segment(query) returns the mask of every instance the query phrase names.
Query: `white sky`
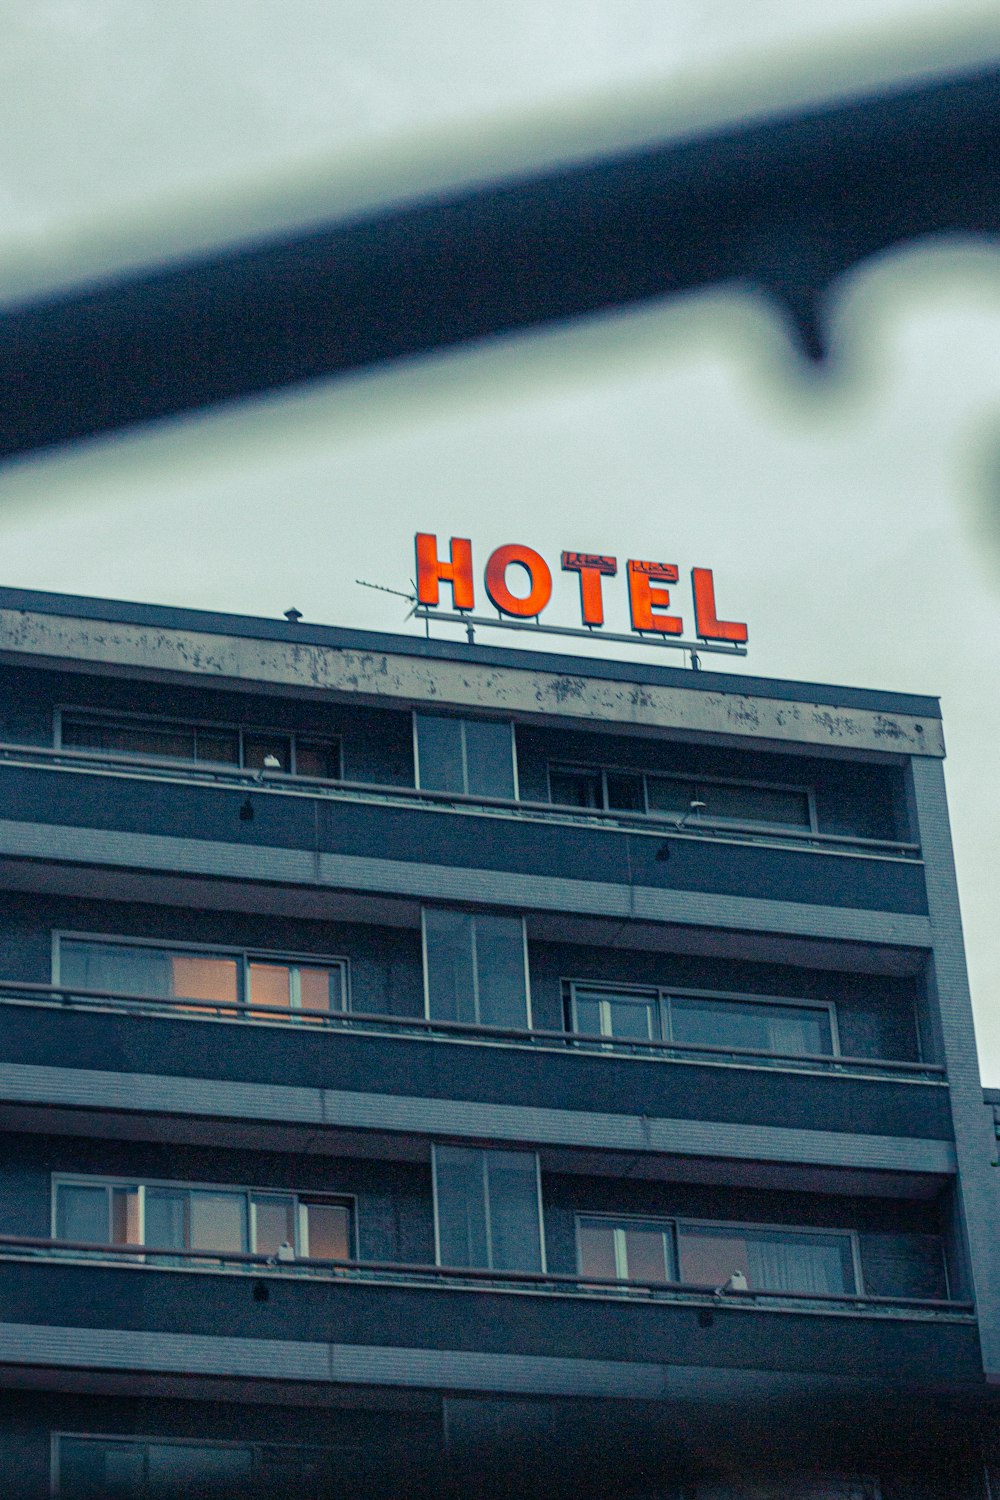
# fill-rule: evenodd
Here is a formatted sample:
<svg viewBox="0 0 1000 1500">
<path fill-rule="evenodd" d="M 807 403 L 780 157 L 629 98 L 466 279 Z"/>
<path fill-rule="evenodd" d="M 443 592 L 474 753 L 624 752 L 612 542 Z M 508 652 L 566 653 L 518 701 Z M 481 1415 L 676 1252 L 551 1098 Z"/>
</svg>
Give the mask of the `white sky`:
<svg viewBox="0 0 1000 1500">
<path fill-rule="evenodd" d="M 1000 1084 L 1000 942 L 993 852 L 1000 841 L 1000 800 L 992 792 L 1000 716 L 994 661 L 1000 624 L 1000 250 L 941 243 L 865 268 L 845 287 L 837 312 L 838 378 L 818 380 L 794 362 L 780 325 L 759 301 L 716 293 L 297 392 L 0 469 L 0 577 L 5 584 L 273 615 L 294 603 L 313 621 L 397 630 L 396 602 L 355 587 L 356 576 L 406 588 L 415 529 L 473 536 L 478 566 L 498 542 L 524 540 L 555 562 L 562 546 L 715 567 L 721 612 L 750 621 L 748 672 L 942 695 L 950 757 L 947 768 L 984 1078 Z M 577 154 L 590 143 L 756 108 L 769 97 L 820 96 L 824 77 L 897 76 L 936 58 L 997 54 L 988 7 L 937 0 L 841 0 L 838 6 L 722 0 L 573 0 L 366 0 L 366 4 L 214 0 L 0 0 L 0 142 L 0 297 L 87 275 L 165 247 L 168 252 L 341 205 L 522 160 Z M 558 574 L 551 619 L 575 624 L 575 591 Z M 623 589 L 608 591 L 612 626 L 625 627 Z"/>
</svg>

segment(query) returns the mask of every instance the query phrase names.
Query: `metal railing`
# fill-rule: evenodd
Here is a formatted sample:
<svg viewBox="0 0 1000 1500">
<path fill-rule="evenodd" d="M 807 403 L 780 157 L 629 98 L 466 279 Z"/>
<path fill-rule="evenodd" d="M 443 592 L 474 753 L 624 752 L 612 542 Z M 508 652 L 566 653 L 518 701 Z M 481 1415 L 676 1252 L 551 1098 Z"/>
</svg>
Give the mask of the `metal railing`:
<svg viewBox="0 0 1000 1500">
<path fill-rule="evenodd" d="M 712 1307 L 766 1308 L 770 1310 L 822 1311 L 869 1316 L 971 1318 L 976 1312 L 972 1301 L 877 1295 L 719 1288 L 710 1284 L 603 1278 L 576 1274 L 452 1267 L 417 1263 L 305 1257 L 230 1251 L 165 1248 L 133 1243 L 108 1244 L 0 1234 L 0 1259 L 84 1260 L 131 1267 L 267 1274 L 362 1284 L 487 1290 Z"/>
<path fill-rule="evenodd" d="M 0 1003 L 41 1004 L 65 1010 L 109 1010 L 151 1015 L 235 1021 L 250 1024 L 273 1023 L 396 1037 L 502 1045 L 532 1049 L 558 1050 L 562 1055 L 609 1055 L 704 1063 L 765 1067 L 785 1071 L 821 1071 L 825 1073 L 945 1083 L 944 1065 L 925 1062 L 865 1058 L 826 1054 L 783 1054 L 754 1049 L 647 1039 L 629 1039 L 571 1031 L 509 1028 L 419 1017 L 396 1016 L 352 1011 L 304 1011 L 263 1004 L 189 998 L 155 997 L 51 984 L 0 980 Z"/>
<path fill-rule="evenodd" d="M 0 762 L 88 772 L 101 772 L 141 779 L 168 780 L 274 795 L 457 811 L 561 825 L 579 826 L 658 839 L 671 838 L 771 845 L 776 847 L 809 848 L 814 852 L 920 863 L 920 845 L 901 840 L 879 840 L 750 822 L 716 821 L 700 816 L 678 817 L 648 813 L 565 807 L 553 803 L 340 780 L 332 781 L 283 773 L 187 763 L 163 757 L 0 743 Z"/>
</svg>

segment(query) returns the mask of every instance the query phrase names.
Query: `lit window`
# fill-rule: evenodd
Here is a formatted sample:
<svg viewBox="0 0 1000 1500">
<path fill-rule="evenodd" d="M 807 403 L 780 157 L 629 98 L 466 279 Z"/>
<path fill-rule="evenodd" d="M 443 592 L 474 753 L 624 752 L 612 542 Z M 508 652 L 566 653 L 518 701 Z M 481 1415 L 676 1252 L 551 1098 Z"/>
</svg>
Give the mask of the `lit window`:
<svg viewBox="0 0 1000 1500">
<path fill-rule="evenodd" d="M 173 1007 L 184 1012 L 206 1012 L 226 1018 L 254 1008 L 263 1019 L 273 1012 L 308 1019 L 347 1009 L 347 965 L 342 961 L 319 963 L 290 961 L 262 956 L 179 951 L 150 944 L 134 944 L 62 937 L 59 941 L 59 981 L 64 987 L 145 998 L 192 1002 Z"/>
<path fill-rule="evenodd" d="M 105 1182 L 98 1180 L 68 1180 L 55 1182 L 55 1238 L 75 1245 L 144 1246 L 151 1252 L 214 1252 L 221 1256 L 245 1254 L 275 1255 L 286 1244 L 297 1258 L 344 1260 L 353 1258 L 352 1210 L 349 1202 L 323 1195 L 239 1188 L 195 1186 L 175 1183 Z"/>
</svg>

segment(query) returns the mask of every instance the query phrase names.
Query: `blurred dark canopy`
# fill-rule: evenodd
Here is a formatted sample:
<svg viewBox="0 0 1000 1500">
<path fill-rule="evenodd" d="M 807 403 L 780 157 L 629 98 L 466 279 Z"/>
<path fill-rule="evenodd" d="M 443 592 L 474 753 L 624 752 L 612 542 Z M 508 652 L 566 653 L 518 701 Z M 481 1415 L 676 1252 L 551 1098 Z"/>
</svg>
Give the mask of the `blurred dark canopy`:
<svg viewBox="0 0 1000 1500">
<path fill-rule="evenodd" d="M 975 71 L 677 142 L 657 143 L 592 162 L 469 191 L 159 269 L 0 314 L 0 349 L 7 376 L 0 419 L 0 455 L 12 455 L 301 382 L 518 329 L 719 283 L 745 283 L 772 294 L 792 318 L 804 354 L 824 358 L 824 303 L 830 283 L 846 269 L 903 241 L 941 233 L 996 233 L 1000 228 L 1000 68 Z"/>
</svg>

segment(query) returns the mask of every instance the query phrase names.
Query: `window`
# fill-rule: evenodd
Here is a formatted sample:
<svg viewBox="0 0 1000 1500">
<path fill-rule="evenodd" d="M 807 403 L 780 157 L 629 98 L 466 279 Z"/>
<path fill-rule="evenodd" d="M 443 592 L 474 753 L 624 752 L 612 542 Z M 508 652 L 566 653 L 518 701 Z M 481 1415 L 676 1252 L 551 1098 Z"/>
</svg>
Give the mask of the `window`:
<svg viewBox="0 0 1000 1500">
<path fill-rule="evenodd" d="M 222 1500 L 254 1494 L 277 1496 L 294 1494 L 297 1500 L 319 1500 L 338 1491 L 345 1478 L 344 1464 L 356 1461 L 356 1453 L 298 1445 L 260 1443 L 58 1434 L 54 1443 L 53 1495 L 59 1500 Z"/>
<path fill-rule="evenodd" d="M 665 1040 L 680 1046 L 711 1047 L 786 1056 L 832 1056 L 838 1052 L 835 1005 L 831 1002 L 786 1001 L 777 997 L 759 998 L 652 990 L 634 990 L 569 983 L 569 1028 L 588 1036 L 603 1036 L 622 1041 Z"/>
<path fill-rule="evenodd" d="M 715 1288 L 724 1285 L 735 1272 L 742 1272 L 750 1290 L 770 1293 L 799 1292 L 823 1296 L 852 1295 L 858 1290 L 854 1234 L 845 1231 L 831 1232 L 772 1227 L 687 1223 L 683 1221 L 593 1216 L 577 1218 L 578 1269 L 581 1275 L 607 1280 L 672 1281 Z"/>
<path fill-rule="evenodd" d="M 513 727 L 510 722 L 466 719 L 414 713 L 414 725 L 418 786 L 423 789 L 508 799 L 516 798 L 516 782 Z"/>
<path fill-rule="evenodd" d="M 353 1232 L 351 1206 L 348 1200 L 315 1194 L 169 1183 L 104 1181 L 84 1178 L 54 1181 L 54 1238 L 77 1244 L 144 1246 L 151 1251 L 202 1251 L 223 1254 L 277 1254 L 280 1245 L 289 1244 L 297 1256 L 322 1260 L 341 1260 L 353 1258 Z"/>
<path fill-rule="evenodd" d="M 579 1271 L 581 1275 L 607 1280 L 634 1280 L 648 1282 L 664 1282 L 677 1280 L 673 1224 L 652 1220 L 630 1219 L 619 1221 L 598 1217 L 579 1219 L 577 1225 Z"/>
<path fill-rule="evenodd" d="M 58 937 L 58 983 L 66 987 L 130 995 L 152 999 L 174 999 L 193 1003 L 177 1007 L 186 1011 L 209 1010 L 214 1003 L 236 1008 L 265 1017 L 278 1011 L 303 1020 L 347 1009 L 347 964 L 344 960 L 301 961 L 241 952 L 211 952 L 65 936 Z M 213 1013 L 235 1015 L 237 1011 L 224 1009 Z"/>
<path fill-rule="evenodd" d="M 610 811 L 647 813 L 686 819 L 691 825 L 703 820 L 711 823 L 756 824 L 809 831 L 816 827 L 809 788 L 672 776 L 595 767 L 549 764 L 550 801 L 563 806 Z"/>
<path fill-rule="evenodd" d="M 228 726 L 68 710 L 59 714 L 57 738 L 58 747 L 109 755 L 130 755 L 173 759 L 209 765 L 219 765 L 334 780 L 341 778 L 341 746 L 338 737 L 323 738 L 296 732 L 254 730 Z"/>
<path fill-rule="evenodd" d="M 427 907 L 423 911 L 423 929 L 427 1015 L 432 1019 L 527 1030 L 530 1025 L 525 931 L 522 918 Z"/>
<path fill-rule="evenodd" d="M 854 1294 L 857 1289 L 852 1235 L 848 1234 L 732 1226 L 681 1225 L 677 1229 L 681 1281 L 693 1284 L 723 1285 L 734 1272 L 742 1272 L 753 1291 L 810 1293 L 821 1296 Z"/>
<path fill-rule="evenodd" d="M 433 1161 L 438 1265 L 532 1272 L 543 1270 L 539 1166 L 536 1153 L 434 1146 Z"/>
</svg>

